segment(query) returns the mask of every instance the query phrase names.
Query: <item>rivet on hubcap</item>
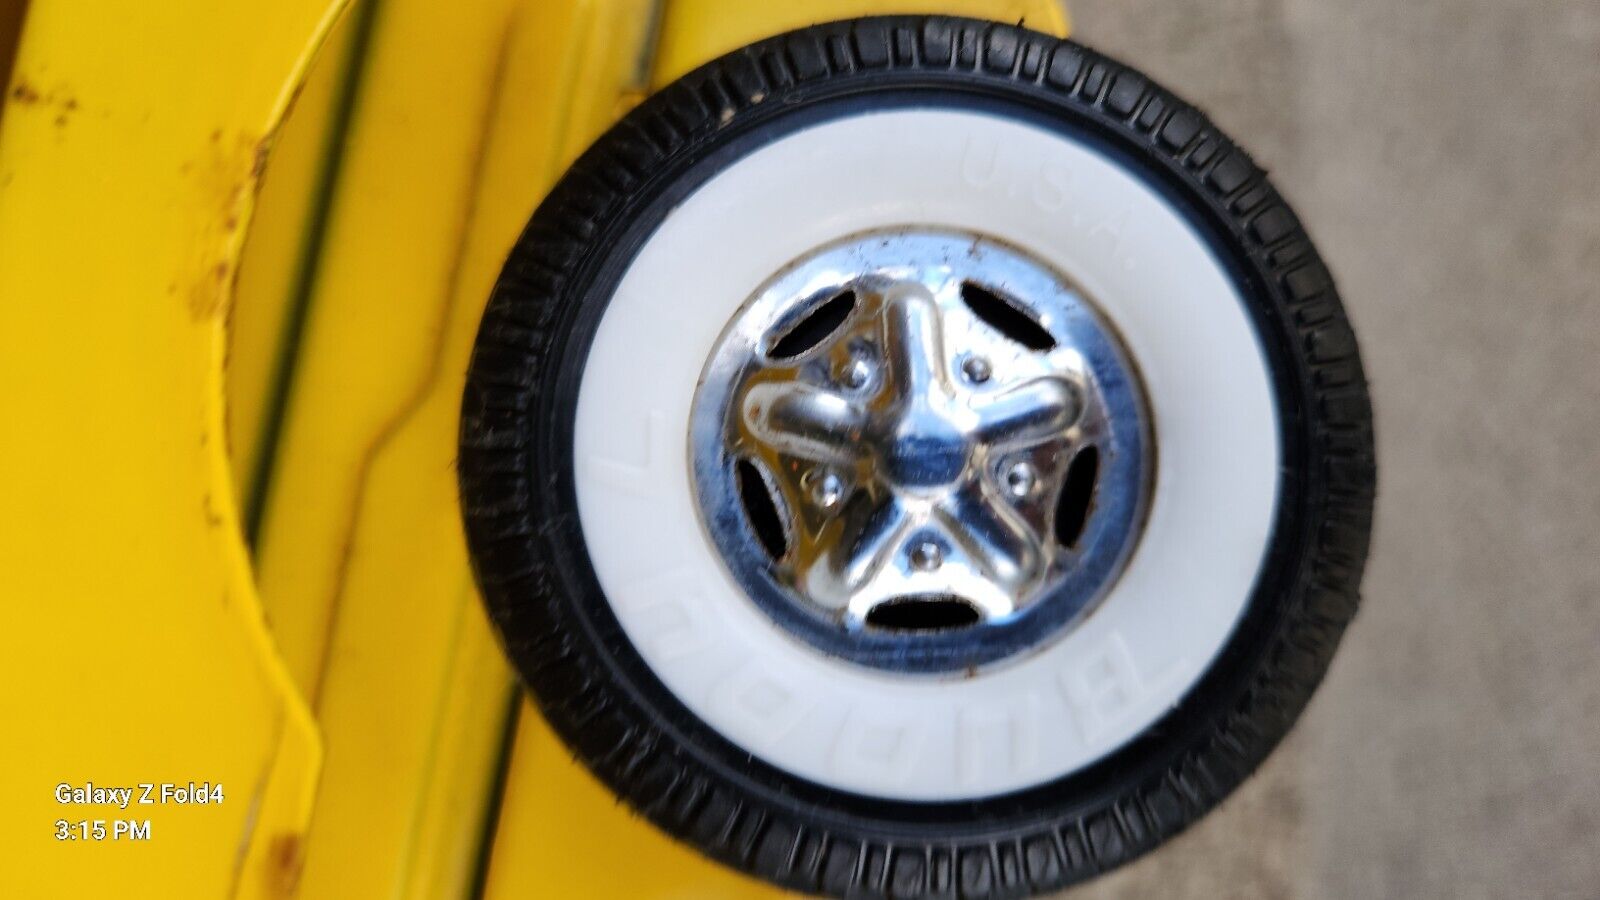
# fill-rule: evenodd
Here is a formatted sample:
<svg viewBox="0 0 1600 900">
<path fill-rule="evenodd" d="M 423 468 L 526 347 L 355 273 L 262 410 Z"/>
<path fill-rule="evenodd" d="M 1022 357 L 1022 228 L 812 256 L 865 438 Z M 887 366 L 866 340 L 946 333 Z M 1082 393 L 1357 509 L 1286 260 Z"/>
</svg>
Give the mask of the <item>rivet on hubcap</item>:
<svg viewBox="0 0 1600 900">
<path fill-rule="evenodd" d="M 854 390 L 859 390 L 867 386 L 871 381 L 875 371 L 874 363 L 863 353 L 857 352 L 852 354 L 850 358 L 842 368 L 840 375 L 841 382 L 848 388 Z"/>
<path fill-rule="evenodd" d="M 931 540 L 925 540 L 914 547 L 910 555 L 911 564 L 917 569 L 923 571 L 931 571 L 939 568 L 943 561 L 943 552 L 939 544 Z"/>
<path fill-rule="evenodd" d="M 818 477 L 813 477 L 810 492 L 812 501 L 818 506 L 824 509 L 830 509 L 839 503 L 843 497 L 845 488 L 844 481 L 836 474 L 830 471 L 825 471 Z"/>
<path fill-rule="evenodd" d="M 1004 474 L 1004 480 L 1007 491 L 1014 497 L 1020 498 L 1028 496 L 1032 491 L 1037 480 L 1036 474 L 1032 466 L 1026 461 L 1018 460 L 1006 467 Z"/>
</svg>

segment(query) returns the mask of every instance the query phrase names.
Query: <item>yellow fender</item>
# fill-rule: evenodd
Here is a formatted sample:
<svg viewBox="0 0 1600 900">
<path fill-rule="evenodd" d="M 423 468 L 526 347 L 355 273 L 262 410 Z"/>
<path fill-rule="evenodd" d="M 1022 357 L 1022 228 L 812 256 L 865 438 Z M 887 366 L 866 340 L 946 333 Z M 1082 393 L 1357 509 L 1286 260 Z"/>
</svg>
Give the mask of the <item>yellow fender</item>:
<svg viewBox="0 0 1600 900">
<path fill-rule="evenodd" d="M 250 896 L 766 897 L 774 891 L 710 864 L 630 816 L 578 767 L 517 696 L 474 593 L 456 508 L 453 460 L 461 383 L 479 313 L 508 247 L 540 197 L 574 156 L 642 96 L 709 58 L 769 34 L 821 20 L 891 12 L 963 13 L 1065 34 L 1062 8 L 1045 0 L 831 0 L 798 5 L 706 0 L 378 0 L 234 0 L 218 4 L 35 1 L 28 6 L 0 118 L 0 589 L 14 618 L 0 634 L 1 719 L 10 737 L 0 755 L 0 837 L 14 862 L 0 870 L 0 896 Z M 156 785 L 156 803 L 76 803 L 73 789 Z M 160 784 L 193 784 L 209 802 L 160 802 Z"/>
</svg>

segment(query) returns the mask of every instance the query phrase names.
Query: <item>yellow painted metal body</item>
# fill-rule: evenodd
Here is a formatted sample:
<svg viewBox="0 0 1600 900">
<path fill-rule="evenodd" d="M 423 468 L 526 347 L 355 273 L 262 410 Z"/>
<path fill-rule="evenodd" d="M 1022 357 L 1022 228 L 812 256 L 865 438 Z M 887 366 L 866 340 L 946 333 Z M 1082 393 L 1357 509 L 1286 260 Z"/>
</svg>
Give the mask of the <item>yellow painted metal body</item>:
<svg viewBox="0 0 1600 900">
<path fill-rule="evenodd" d="M 512 679 L 477 604 L 456 512 L 453 459 L 460 390 L 476 321 L 505 252 L 538 200 L 576 153 L 647 92 L 728 48 L 807 22 L 892 11 L 956 12 L 1065 32 L 1059 5 L 1043 0 L 830 0 L 799 5 L 716 0 L 376 0 L 231 0 L 227 4 L 33 1 L 0 117 L 0 593 L 12 618 L 0 635 L 0 717 L 10 738 L 0 750 L 0 896 L 605 897 L 762 897 L 773 891 L 713 865 L 634 819 L 573 763 L 531 710 L 517 711 Z M 224 785 L 221 804 L 111 807 L 58 804 L 55 785 L 193 782 Z M 56 820 L 150 820 L 150 840 L 56 841 Z"/>
</svg>

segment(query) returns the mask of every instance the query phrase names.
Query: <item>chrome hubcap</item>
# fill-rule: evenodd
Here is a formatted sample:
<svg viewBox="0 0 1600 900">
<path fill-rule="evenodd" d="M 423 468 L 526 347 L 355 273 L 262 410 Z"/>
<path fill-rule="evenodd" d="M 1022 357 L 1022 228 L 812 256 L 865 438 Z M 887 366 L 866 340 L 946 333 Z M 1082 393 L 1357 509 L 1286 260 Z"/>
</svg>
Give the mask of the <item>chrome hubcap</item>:
<svg viewBox="0 0 1600 900">
<path fill-rule="evenodd" d="M 782 272 L 744 307 L 717 344 L 695 400 L 691 440 L 695 475 L 705 523 L 735 578 L 781 623 L 827 652 L 893 669 L 934 670 L 993 661 L 1042 642 L 1089 607 L 1119 570 L 1133 543 L 1148 483 L 1147 416 L 1127 359 L 1100 317 L 1060 276 L 1013 248 L 969 235 L 931 231 L 870 234 L 823 249 Z"/>
</svg>

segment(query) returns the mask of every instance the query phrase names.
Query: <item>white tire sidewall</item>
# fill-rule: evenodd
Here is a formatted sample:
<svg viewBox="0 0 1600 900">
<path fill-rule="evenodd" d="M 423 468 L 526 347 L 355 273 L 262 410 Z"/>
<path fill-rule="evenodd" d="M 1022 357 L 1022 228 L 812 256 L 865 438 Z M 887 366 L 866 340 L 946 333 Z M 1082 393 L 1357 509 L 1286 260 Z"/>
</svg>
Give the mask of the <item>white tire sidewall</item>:
<svg viewBox="0 0 1600 900">
<path fill-rule="evenodd" d="M 1014 119 L 974 111 L 923 108 L 855 114 L 792 132 L 732 162 L 669 212 L 631 261 L 599 322 L 580 382 L 574 433 L 576 493 L 584 542 L 606 600 L 648 668 L 685 707 L 732 743 L 793 776 L 866 796 L 915 801 L 971 799 L 1019 790 L 1068 775 L 1113 752 L 1173 708 L 1221 652 L 1248 603 L 1272 533 L 1278 503 L 1279 431 L 1269 369 L 1236 287 L 1203 239 L 1172 203 L 1102 151 L 1058 132 Z M 697 384 L 717 339 L 742 304 L 791 261 L 850 234 L 904 226 L 968 230 L 1017 245 L 1068 275 L 1116 328 L 1142 377 L 1153 423 L 1155 474 L 1144 531 L 1126 569 L 1095 610 L 1059 638 L 1021 657 L 967 676 L 900 676 L 825 656 L 775 624 L 737 585 L 700 522 L 688 457 L 690 409 Z"/>
</svg>

